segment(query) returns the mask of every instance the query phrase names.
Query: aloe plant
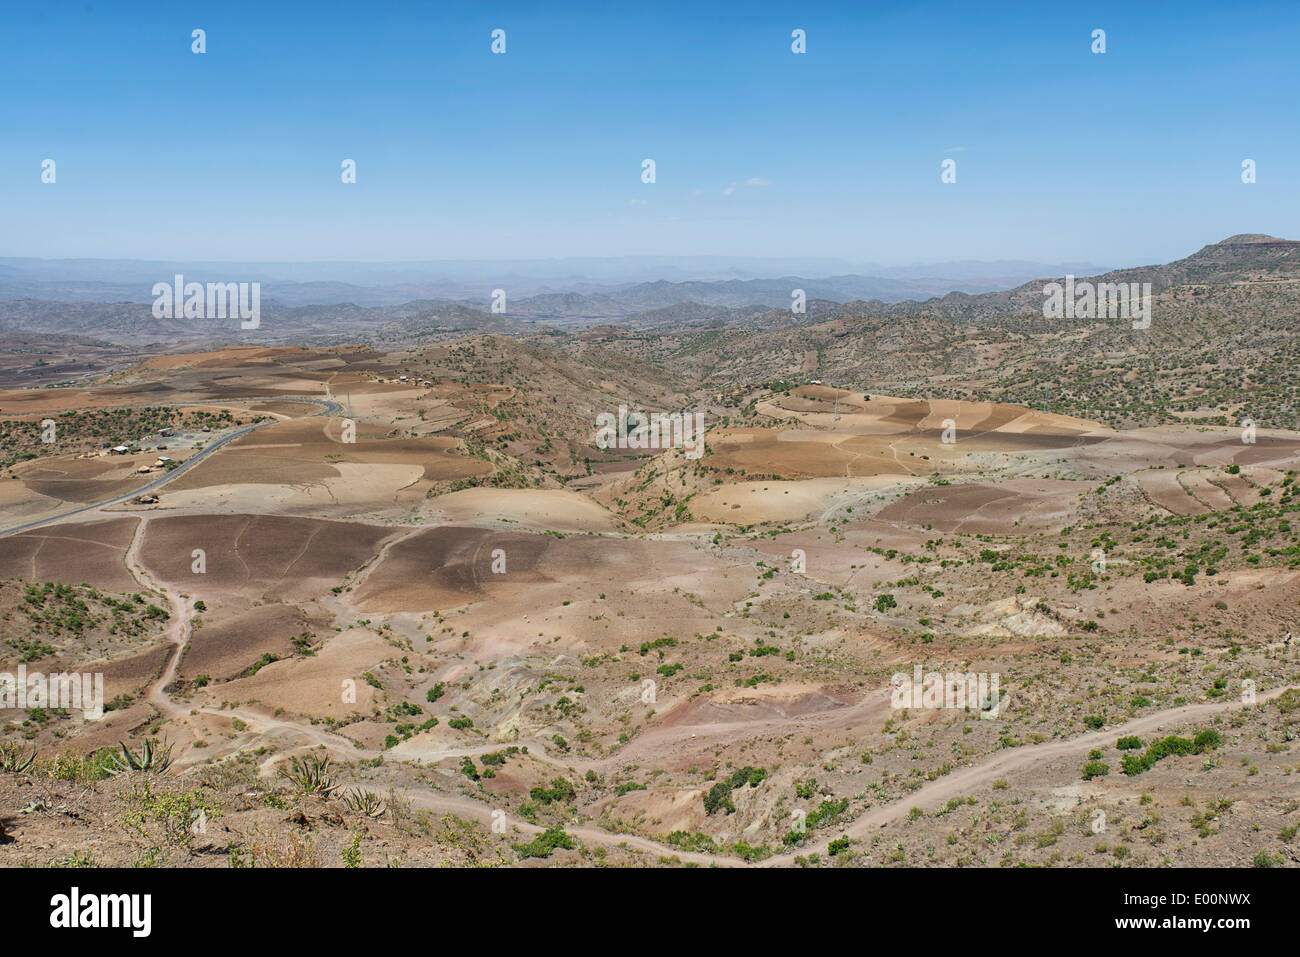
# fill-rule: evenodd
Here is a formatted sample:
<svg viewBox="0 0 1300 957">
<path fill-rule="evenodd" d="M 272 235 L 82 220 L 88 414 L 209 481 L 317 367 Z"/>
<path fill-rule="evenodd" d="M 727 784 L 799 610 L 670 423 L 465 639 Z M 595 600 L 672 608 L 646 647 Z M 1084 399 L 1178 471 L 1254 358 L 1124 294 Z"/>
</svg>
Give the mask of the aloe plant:
<svg viewBox="0 0 1300 957">
<path fill-rule="evenodd" d="M 121 754 L 113 753 L 104 768 L 109 774 L 116 775 L 135 772 L 163 772 L 170 766 L 172 747 L 169 743 L 155 748 L 153 742 L 146 738 L 137 756 L 125 743 L 120 741 Z"/>
<path fill-rule="evenodd" d="M 345 806 L 353 811 L 372 818 L 378 818 L 386 812 L 386 805 L 382 799 L 373 792 L 362 789 L 352 789 L 342 795 L 341 799 Z"/>
<path fill-rule="evenodd" d="M 289 765 L 280 768 L 279 774 L 291 782 L 300 794 L 318 793 L 327 796 L 339 786 L 333 779 L 330 759 L 311 755 L 304 758 L 295 757 L 291 758 Z"/>
<path fill-rule="evenodd" d="M 0 742 L 0 771 L 18 773 L 25 772 L 33 763 L 37 753 L 34 747 L 29 755 L 23 757 L 19 744 L 8 742 Z"/>
</svg>

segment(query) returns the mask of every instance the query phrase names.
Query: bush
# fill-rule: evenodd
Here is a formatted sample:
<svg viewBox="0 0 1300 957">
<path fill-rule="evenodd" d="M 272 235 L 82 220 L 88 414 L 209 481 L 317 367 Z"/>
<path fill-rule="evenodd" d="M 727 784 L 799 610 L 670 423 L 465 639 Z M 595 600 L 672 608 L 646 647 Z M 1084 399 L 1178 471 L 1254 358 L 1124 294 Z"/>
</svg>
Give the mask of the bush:
<svg viewBox="0 0 1300 957">
<path fill-rule="evenodd" d="M 1143 743 L 1140 737 L 1134 736 L 1128 736 L 1118 739 L 1116 746 L 1117 749 L 1122 751 L 1129 750 L 1138 750 L 1143 747 Z"/>
<path fill-rule="evenodd" d="M 1125 775 L 1132 776 L 1142 773 L 1149 768 L 1143 756 L 1131 753 L 1124 755 L 1121 762 L 1121 767 L 1122 771 Z"/>
<path fill-rule="evenodd" d="M 706 813 L 710 815 L 720 809 L 725 809 L 729 813 L 734 813 L 736 809 L 730 798 L 731 788 L 727 782 L 718 782 L 705 795 L 703 801 Z"/>
<path fill-rule="evenodd" d="M 707 814 L 711 814 L 720 809 L 724 809 L 729 813 L 733 813 L 736 809 L 731 799 L 731 791 L 746 786 L 756 786 L 767 777 L 766 769 L 746 766 L 733 772 L 728 779 L 715 784 L 704 797 L 704 805 Z"/>
<path fill-rule="evenodd" d="M 1221 742 L 1219 733 L 1211 728 L 1197 734 L 1193 740 L 1172 735 L 1152 743 L 1143 755 L 1129 754 L 1125 755 L 1122 764 L 1123 773 L 1131 776 L 1142 773 L 1154 766 L 1159 760 L 1171 755 L 1193 755 L 1217 748 Z"/>
<path fill-rule="evenodd" d="M 513 844 L 514 849 L 524 858 L 535 857 L 543 858 L 547 857 L 557 848 L 571 849 L 576 846 L 572 837 L 566 834 L 562 825 L 556 824 L 535 837 L 532 841 L 525 844 Z"/>
<path fill-rule="evenodd" d="M 171 788 L 154 792 L 148 779 L 144 779 L 133 786 L 124 799 L 125 809 L 118 815 L 118 822 L 132 837 L 153 845 L 167 843 L 192 854 L 196 836 L 203 829 L 195 823 L 222 816 L 222 806 L 202 788 L 189 789 Z"/>
<path fill-rule="evenodd" d="M 1090 780 L 1096 777 L 1108 775 L 1110 771 L 1110 766 L 1096 759 L 1085 764 L 1082 770 L 1083 780 Z"/>
<path fill-rule="evenodd" d="M 1221 744 L 1221 738 L 1218 732 L 1213 729 L 1208 729 L 1197 734 L 1193 740 L 1194 752 L 1199 754 L 1207 750 L 1212 750 L 1218 748 Z"/>
<path fill-rule="evenodd" d="M 533 787 L 530 791 L 531 799 L 542 804 L 548 804 L 560 802 L 571 802 L 576 797 L 576 790 L 572 784 L 562 777 L 553 778 L 551 788 Z"/>
</svg>

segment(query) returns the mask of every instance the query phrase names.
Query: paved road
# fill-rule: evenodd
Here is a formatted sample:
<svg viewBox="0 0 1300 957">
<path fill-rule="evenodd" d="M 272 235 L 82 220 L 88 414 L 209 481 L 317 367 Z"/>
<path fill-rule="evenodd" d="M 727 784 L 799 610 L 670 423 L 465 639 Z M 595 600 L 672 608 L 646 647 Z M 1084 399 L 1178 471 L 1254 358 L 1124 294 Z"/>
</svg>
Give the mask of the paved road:
<svg viewBox="0 0 1300 957">
<path fill-rule="evenodd" d="M 142 487 L 113 498 L 84 506 L 59 514 L 0 531 L 2 537 L 61 521 L 71 517 L 119 503 L 150 492 L 161 487 L 197 464 L 209 455 L 235 439 L 279 420 L 271 419 L 265 422 L 240 429 L 218 440 L 192 456 L 184 463 Z M 235 403 L 253 401 L 287 401 L 302 402 L 320 406 L 322 410 L 314 415 L 333 415 L 341 411 L 341 405 L 331 401 L 302 396 L 276 396 L 272 397 L 254 397 L 207 401 L 185 402 L 184 405 L 230 405 Z"/>
</svg>

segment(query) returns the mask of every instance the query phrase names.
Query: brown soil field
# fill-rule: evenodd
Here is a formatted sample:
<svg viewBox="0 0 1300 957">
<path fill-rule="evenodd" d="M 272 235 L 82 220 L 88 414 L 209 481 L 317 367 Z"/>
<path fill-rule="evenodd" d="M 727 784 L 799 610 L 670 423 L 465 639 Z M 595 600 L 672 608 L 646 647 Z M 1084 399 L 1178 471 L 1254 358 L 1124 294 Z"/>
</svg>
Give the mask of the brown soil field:
<svg viewBox="0 0 1300 957">
<path fill-rule="evenodd" d="M 910 465 L 900 460 L 890 443 L 879 437 L 761 429 L 723 431 L 709 436 L 710 465 L 721 469 L 732 468 L 739 471 L 788 479 L 885 475 L 911 475 L 924 473 L 926 464 L 920 462 Z"/>
<path fill-rule="evenodd" d="M 295 714 L 341 719 L 350 714 L 369 712 L 377 693 L 362 678 L 362 673 L 374 667 L 394 650 L 383 640 L 357 629 L 333 637 L 319 653 L 311 657 L 293 657 L 271 663 L 259 669 L 256 674 L 218 683 L 196 694 L 196 701 L 205 701 L 214 707 L 223 701 L 237 701 L 270 711 L 280 708 Z M 355 701 L 345 701 L 342 692 L 345 681 L 355 686 Z"/>
<path fill-rule="evenodd" d="M 960 531 L 975 534 L 1011 534 L 1017 526 L 1038 529 L 1058 529 L 1074 523 L 1079 497 L 1094 487 L 1094 483 L 1021 479 L 994 485 L 975 483 L 953 486 L 933 487 L 912 492 L 876 513 L 882 520 L 929 526 L 944 532 Z"/>
<path fill-rule="evenodd" d="M 14 527 L 62 512 L 66 509 L 66 504 L 57 499 L 38 494 L 30 489 L 23 483 L 15 478 L 10 480 L 0 480 L 0 511 L 7 526 Z"/>
<path fill-rule="evenodd" d="M 588 586 L 604 582 L 634 582 L 662 561 L 655 553 L 665 554 L 681 550 L 677 545 L 585 536 L 560 539 L 545 535 L 502 532 L 470 527 L 443 526 L 418 532 L 393 544 L 351 598 L 359 607 L 377 609 L 432 610 L 483 600 L 506 601 L 524 585 L 543 583 L 582 583 Z M 497 548 L 504 552 L 505 572 L 497 575 L 492 569 Z"/>
<path fill-rule="evenodd" d="M 1071 450 L 1106 442 L 1107 433 L 1091 422 L 993 403 L 904 400 L 879 395 L 864 403 L 857 394 L 839 393 L 841 410 L 838 416 L 831 411 L 836 390 L 807 386 L 791 396 L 758 405 L 759 412 L 774 417 L 793 415 L 816 429 L 717 429 L 708 436 L 708 465 L 712 468 L 795 480 L 823 477 L 913 476 L 975 468 L 965 460 L 974 455 Z M 946 420 L 953 422 L 953 442 L 945 442 Z"/>
<path fill-rule="evenodd" d="M 131 592 L 139 589 L 139 585 L 126 568 L 124 556 L 134 534 L 137 522 L 132 517 L 98 521 L 65 523 L 27 531 L 0 539 L 0 578 L 21 578 L 30 582 L 56 581 L 71 584 L 86 583 L 105 590 Z"/>
<path fill-rule="evenodd" d="M 277 659 L 292 657 L 298 651 L 291 639 L 313 633 L 322 626 L 295 605 L 269 604 L 255 607 L 245 612 L 211 622 L 205 620 L 203 626 L 192 633 L 187 651 L 181 661 L 180 676 L 190 682 L 205 673 L 215 680 L 227 680 L 245 672 L 266 653 Z"/>
<path fill-rule="evenodd" d="M 255 515 L 215 516 L 162 516 L 150 520 L 140 552 L 144 565 L 162 581 L 173 582 L 199 599 L 210 593 L 233 592 L 282 600 L 311 599 L 340 583 L 347 574 L 372 558 L 379 543 L 392 533 L 389 529 L 332 521 Z M 195 548 L 206 552 L 206 574 L 198 575 L 191 572 Z"/>
<path fill-rule="evenodd" d="M 454 524 L 492 521 L 516 523 L 530 528 L 568 532 L 612 532 L 621 525 L 616 517 L 587 497 L 572 491 L 553 489 L 500 489 L 474 488 L 436 496 L 421 507 L 420 514 L 423 519 Z"/>
<path fill-rule="evenodd" d="M 1261 434 L 1254 445 L 1241 443 L 1239 430 L 1184 426 L 1170 426 L 1112 434 L 1103 441 L 1074 453 L 1077 462 L 1093 465 L 1107 474 L 1130 471 L 1137 467 L 1164 467 L 1168 469 L 1184 466 L 1266 465 L 1277 466 L 1300 461 L 1300 438 Z"/>
<path fill-rule="evenodd" d="M 141 467 L 151 466 L 158 457 L 158 452 L 79 459 L 73 455 L 38 459 L 16 466 L 14 470 L 19 480 L 34 493 L 64 502 L 86 504 L 111 499 L 147 484 L 159 474 L 139 475 L 136 470 Z"/>
<path fill-rule="evenodd" d="M 865 401 L 863 395 L 823 386 L 803 386 L 788 396 L 777 396 L 756 406 L 760 413 L 778 418 L 791 415 L 819 428 L 827 428 L 836 424 L 835 415 L 838 401 L 839 422 L 850 432 L 870 426 L 878 434 L 920 431 L 940 432 L 944 419 L 952 419 L 961 433 L 1040 431 L 1064 436 L 1077 435 L 1103 429 L 1098 423 L 1070 416 L 1042 412 L 1004 403 L 915 399 L 873 394 Z"/>
<path fill-rule="evenodd" d="M 96 672 L 103 672 L 106 700 L 111 700 L 119 694 L 138 697 L 142 689 L 162 671 L 172 651 L 166 644 L 157 644 L 132 655 L 105 662 L 85 663 L 81 667 Z"/>
<path fill-rule="evenodd" d="M 491 473 L 490 464 L 456 455 L 458 440 L 441 438 L 375 440 L 358 437 L 356 443 L 339 442 L 341 423 L 323 418 L 315 417 L 272 424 L 237 439 L 169 485 L 170 490 L 183 491 L 241 484 L 279 484 L 289 486 L 318 483 L 341 476 L 335 464 L 387 464 L 420 466 L 425 481 L 444 481 Z"/>
</svg>

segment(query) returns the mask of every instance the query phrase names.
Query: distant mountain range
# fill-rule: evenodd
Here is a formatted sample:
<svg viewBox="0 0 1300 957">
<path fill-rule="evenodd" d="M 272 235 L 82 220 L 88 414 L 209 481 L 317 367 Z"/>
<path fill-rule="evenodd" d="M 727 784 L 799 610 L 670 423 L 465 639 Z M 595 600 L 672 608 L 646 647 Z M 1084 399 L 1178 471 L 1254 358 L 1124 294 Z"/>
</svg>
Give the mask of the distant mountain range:
<svg viewBox="0 0 1300 957">
<path fill-rule="evenodd" d="M 262 327 L 254 336 L 260 340 L 351 338 L 394 343 L 451 337 L 471 331 L 527 336 L 544 330 L 575 331 L 608 325 L 631 331 L 734 327 L 763 331 L 804 326 L 844 317 L 887 317 L 921 315 L 939 319 L 973 321 L 1042 311 L 1043 285 L 1068 273 L 1101 281 L 1150 282 L 1156 294 L 1174 285 L 1300 277 L 1300 243 L 1252 233 L 1227 238 L 1173 263 L 1100 272 L 1086 265 L 1046 266 L 1032 263 L 950 264 L 965 280 L 873 276 L 847 273 L 814 278 L 803 276 L 649 281 L 517 294 L 512 283 L 476 285 L 473 297 L 414 294 L 430 287 L 465 290 L 472 284 L 464 279 L 374 287 L 309 278 L 320 264 L 281 265 L 148 263 L 128 261 L 57 261 L 0 259 L 0 333 L 91 335 L 124 342 L 145 343 L 243 338 L 236 323 L 219 320 L 156 320 L 151 313 L 151 285 L 180 271 L 190 281 L 262 281 L 258 276 L 285 271 L 306 281 L 267 278 L 262 289 Z M 372 277 L 382 269 L 406 279 L 419 264 L 339 264 L 341 275 Z M 1036 269 L 1037 276 L 1021 274 L 989 290 L 991 268 Z M 505 313 L 493 313 L 489 307 L 492 288 L 506 289 Z M 791 312 L 792 291 L 802 289 L 807 301 L 804 313 Z"/>
<path fill-rule="evenodd" d="M 0 300 L 32 299 L 91 302 L 151 302 L 153 283 L 169 281 L 177 272 L 196 282 L 260 281 L 263 298 L 288 306 L 353 304 L 365 306 L 390 306 L 418 300 L 462 303 L 470 307 L 486 307 L 494 288 L 505 289 L 517 315 L 530 318 L 621 318 L 642 311 L 690 301 L 713 306 L 785 305 L 795 287 L 805 289 L 809 297 L 843 301 L 872 298 L 890 302 L 958 291 L 974 293 L 1001 289 L 1053 270 L 1097 271 L 1101 268 L 1084 264 L 1055 266 L 1020 261 L 939 263 L 900 267 L 860 266 L 853 270 L 838 262 L 723 259 L 679 260 L 650 257 L 640 259 L 367 264 L 349 263 L 274 264 L 108 260 L 52 260 L 0 258 Z"/>
<path fill-rule="evenodd" d="M 1095 282 L 1150 282 L 1156 295 L 1173 286 L 1201 283 L 1219 284 L 1251 280 L 1300 277 L 1300 242 L 1259 234 L 1238 234 L 1202 248 L 1192 255 L 1167 264 L 1124 268 L 1095 275 L 1071 273 L 1079 278 L 1088 278 Z M 867 310 L 864 314 L 888 316 L 918 314 L 950 319 L 973 320 L 1042 311 L 1044 297 L 1043 284 L 1063 279 L 1066 273 L 1052 273 L 1008 290 L 975 295 L 954 292 L 942 297 L 921 302 L 911 301 L 887 303 L 883 301 L 854 304 Z"/>
</svg>

